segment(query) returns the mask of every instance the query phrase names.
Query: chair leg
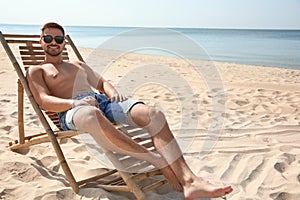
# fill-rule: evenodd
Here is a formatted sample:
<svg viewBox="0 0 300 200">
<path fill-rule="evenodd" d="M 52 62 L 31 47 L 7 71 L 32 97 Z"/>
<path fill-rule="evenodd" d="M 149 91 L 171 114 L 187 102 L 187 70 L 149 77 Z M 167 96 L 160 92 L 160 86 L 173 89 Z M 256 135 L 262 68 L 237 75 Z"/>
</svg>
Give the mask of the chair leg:
<svg viewBox="0 0 300 200">
<path fill-rule="evenodd" d="M 23 86 L 19 78 L 18 81 L 18 122 L 19 138 L 19 142 L 20 144 L 24 144 L 25 142 L 25 138 L 24 121 L 24 91 Z"/>
<path fill-rule="evenodd" d="M 56 137 L 54 133 L 48 133 L 50 140 L 58 158 L 59 162 L 60 163 L 68 181 L 74 192 L 77 193 L 79 192 L 79 186 L 74 177 L 68 164 L 69 163 L 67 163 L 61 148 Z"/>
</svg>

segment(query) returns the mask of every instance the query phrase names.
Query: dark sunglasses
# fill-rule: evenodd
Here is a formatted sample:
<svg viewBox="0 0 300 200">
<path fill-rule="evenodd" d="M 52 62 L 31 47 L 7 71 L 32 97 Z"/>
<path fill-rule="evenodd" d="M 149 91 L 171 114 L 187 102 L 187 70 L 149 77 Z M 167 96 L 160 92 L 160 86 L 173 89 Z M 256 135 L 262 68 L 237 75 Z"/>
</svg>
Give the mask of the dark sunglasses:
<svg viewBox="0 0 300 200">
<path fill-rule="evenodd" d="M 46 35 L 42 36 L 44 42 L 47 43 L 51 43 L 53 40 L 54 39 L 57 44 L 62 44 L 65 38 L 64 36 L 55 36 L 54 38 L 50 35 Z"/>
</svg>

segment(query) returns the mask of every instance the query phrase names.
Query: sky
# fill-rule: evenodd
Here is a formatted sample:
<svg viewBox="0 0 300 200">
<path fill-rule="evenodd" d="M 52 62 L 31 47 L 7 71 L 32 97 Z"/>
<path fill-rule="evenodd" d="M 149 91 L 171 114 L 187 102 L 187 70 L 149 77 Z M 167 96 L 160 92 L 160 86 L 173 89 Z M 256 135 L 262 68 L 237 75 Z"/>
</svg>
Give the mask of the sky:
<svg viewBox="0 0 300 200">
<path fill-rule="evenodd" d="M 300 29 L 300 0 L 52 0 L 48 1 L 34 0 L 2 0 L 1 5 L 0 20 L 0 24 L 35 24 L 40 25 L 50 21 L 54 21 L 64 25 L 108 26 L 141 27 L 178 27 L 201 28 L 237 28 L 270 29 Z"/>
</svg>

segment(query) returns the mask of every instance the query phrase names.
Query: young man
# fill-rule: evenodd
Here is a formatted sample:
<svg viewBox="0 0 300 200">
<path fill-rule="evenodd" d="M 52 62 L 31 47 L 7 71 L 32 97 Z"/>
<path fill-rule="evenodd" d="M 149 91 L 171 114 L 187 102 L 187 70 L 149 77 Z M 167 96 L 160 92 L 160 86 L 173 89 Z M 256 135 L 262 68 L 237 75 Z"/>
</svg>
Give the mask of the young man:
<svg viewBox="0 0 300 200">
<path fill-rule="evenodd" d="M 177 143 L 169 128 L 168 124 L 163 113 L 138 101 L 128 99 L 119 93 L 110 83 L 84 63 L 76 61 L 74 62 L 64 62 L 62 59 L 62 52 L 65 45 L 64 37 L 65 33 L 63 27 L 56 23 L 46 23 L 41 29 L 41 36 L 40 43 L 45 53 L 45 60 L 43 64 L 29 68 L 27 76 L 30 88 L 35 99 L 42 109 L 60 113 L 59 117 L 62 128 L 66 130 L 74 129 L 81 130 L 90 133 L 99 145 L 105 149 L 130 155 L 147 161 L 160 168 L 167 179 L 174 189 L 183 193 L 185 199 L 192 199 L 204 197 L 218 197 L 223 196 L 232 192 L 231 186 L 219 187 L 211 184 L 196 176 L 191 170 L 184 159 Z M 154 144 L 158 151 L 158 153 L 151 152 L 134 141 L 126 135 L 114 128 L 111 122 L 115 121 L 146 128 L 151 135 Z M 94 93 L 95 89 L 101 93 Z"/>
</svg>

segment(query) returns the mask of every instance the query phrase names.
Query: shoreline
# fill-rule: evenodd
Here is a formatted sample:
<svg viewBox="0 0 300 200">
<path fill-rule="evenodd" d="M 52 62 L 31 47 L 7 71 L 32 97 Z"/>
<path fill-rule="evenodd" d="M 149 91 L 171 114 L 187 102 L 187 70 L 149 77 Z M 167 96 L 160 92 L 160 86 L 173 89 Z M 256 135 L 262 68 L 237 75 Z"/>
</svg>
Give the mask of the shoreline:
<svg viewBox="0 0 300 200">
<path fill-rule="evenodd" d="M 277 66 L 258 64 L 253 64 L 245 62 L 245 63 L 240 62 L 236 61 L 227 61 L 215 60 L 212 59 L 208 60 L 204 60 L 207 61 L 218 63 L 223 63 L 227 65 L 232 64 L 244 66 L 264 67 L 270 68 L 274 68 L 292 70 L 300 70 L 300 68 L 296 67 L 281 66 Z M 78 49 L 83 49 L 86 51 L 90 52 L 95 50 L 101 52 L 106 52 L 104 51 L 111 52 L 120 52 L 120 54 L 123 54 L 123 51 L 114 50 L 102 49 L 98 48 L 86 47 L 79 46 Z M 173 58 L 177 59 L 181 57 L 176 56 L 166 55 L 153 54 L 147 53 L 129 52 L 130 55 L 131 54 L 137 54 L 143 56 L 163 57 L 168 58 Z M 187 60 L 201 60 L 203 59 L 191 58 L 184 58 Z M 128 52 L 125 52 L 126 55 Z M 88 59 L 88 56 L 87 57 Z"/>
<path fill-rule="evenodd" d="M 180 35 L 190 39 L 188 42 L 196 43 L 205 49 L 214 60 L 229 62 L 246 63 L 252 65 L 274 66 L 287 68 L 300 69 L 300 62 L 298 54 L 300 30 L 276 30 L 270 29 L 266 30 L 262 29 L 228 29 L 194 28 L 163 28 L 164 29 L 168 29 L 172 32 L 176 32 Z M 95 48 L 113 38 L 114 39 L 123 34 L 129 34 L 133 33 L 137 40 L 141 40 L 140 35 L 135 35 L 135 30 L 144 29 L 141 27 L 137 28 L 129 27 L 112 27 L 90 26 L 67 26 L 67 33 L 71 35 L 76 45 Z M 0 30 L 5 33 L 26 33 L 39 34 L 37 25 L 0 25 Z M 149 46 L 160 46 L 164 41 L 169 39 L 169 37 L 163 34 L 150 41 L 157 42 L 157 45 L 153 44 Z M 190 49 L 190 51 L 186 51 L 189 57 L 193 58 L 195 51 Z M 143 38 L 149 39 L 150 36 L 146 33 Z M 162 28 L 155 28 L 156 30 Z"/>
</svg>

